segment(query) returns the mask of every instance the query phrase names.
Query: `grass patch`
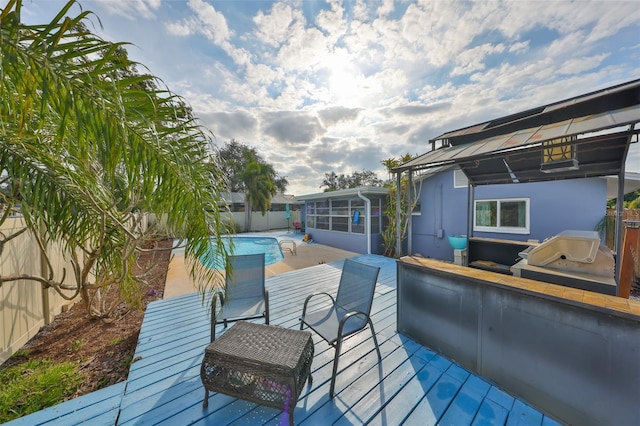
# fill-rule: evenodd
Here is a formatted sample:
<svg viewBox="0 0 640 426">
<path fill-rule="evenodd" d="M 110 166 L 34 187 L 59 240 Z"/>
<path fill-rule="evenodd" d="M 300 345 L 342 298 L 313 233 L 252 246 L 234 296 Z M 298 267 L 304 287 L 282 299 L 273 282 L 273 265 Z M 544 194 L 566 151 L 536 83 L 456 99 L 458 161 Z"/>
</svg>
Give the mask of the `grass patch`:
<svg viewBox="0 0 640 426">
<path fill-rule="evenodd" d="M 81 374 L 77 371 L 75 363 L 68 362 L 55 364 L 47 360 L 33 360 L 0 371 L 0 414 L 0 424 L 60 403 L 75 393 L 82 380 Z"/>
<path fill-rule="evenodd" d="M 84 340 L 82 340 L 76 339 L 78 340 L 73 340 L 70 345 L 69 350 L 71 352 L 76 352 L 80 350 L 84 344 Z"/>
</svg>

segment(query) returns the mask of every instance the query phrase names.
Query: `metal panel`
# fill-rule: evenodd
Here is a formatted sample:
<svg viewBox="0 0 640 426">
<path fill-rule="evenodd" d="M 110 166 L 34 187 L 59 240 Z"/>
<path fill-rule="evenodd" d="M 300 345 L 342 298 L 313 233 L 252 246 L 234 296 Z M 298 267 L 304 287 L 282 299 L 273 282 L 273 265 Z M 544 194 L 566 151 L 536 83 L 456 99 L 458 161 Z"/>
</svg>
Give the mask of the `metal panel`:
<svg viewBox="0 0 640 426">
<path fill-rule="evenodd" d="M 481 334 L 482 362 L 479 373 L 503 385 L 510 391 L 570 424 L 591 425 L 615 424 L 624 425 L 639 424 L 640 410 L 636 402 L 639 389 L 637 381 L 629 378 L 637 373 L 637 355 L 640 350 L 638 323 L 546 300 L 510 292 L 486 291 L 482 296 L 483 314 Z"/>
<path fill-rule="evenodd" d="M 398 268 L 398 282 L 411 283 L 398 288 L 398 331 L 433 349 L 445 354 L 462 365 L 473 370 L 477 370 L 478 314 L 479 307 L 476 302 L 480 296 L 478 288 L 463 284 L 453 286 L 445 279 L 431 275 L 425 275 L 421 271 L 409 268 L 404 266 Z M 462 346 L 459 342 L 465 342 Z"/>
<path fill-rule="evenodd" d="M 640 366 L 637 357 L 640 352 L 640 316 L 605 308 L 605 302 L 583 303 L 557 296 L 557 291 L 548 295 L 509 285 L 509 278 L 488 281 L 488 277 L 497 275 L 485 272 L 467 272 L 468 268 L 445 266 L 446 272 L 439 271 L 437 262 L 425 260 L 424 266 L 399 261 L 398 266 L 398 330 L 453 359 L 568 424 L 593 425 L 611 424 L 622 425 L 640 424 L 640 406 L 636 403 L 640 391 Z M 591 297 L 589 292 L 585 292 L 584 298 Z"/>
</svg>

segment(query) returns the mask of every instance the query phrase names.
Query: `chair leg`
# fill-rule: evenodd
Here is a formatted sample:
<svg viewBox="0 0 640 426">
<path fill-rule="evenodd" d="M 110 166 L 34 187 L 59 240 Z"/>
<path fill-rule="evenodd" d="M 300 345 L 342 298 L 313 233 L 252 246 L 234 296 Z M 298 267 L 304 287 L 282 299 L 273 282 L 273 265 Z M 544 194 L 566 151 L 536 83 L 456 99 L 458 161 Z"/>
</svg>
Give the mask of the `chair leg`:
<svg viewBox="0 0 640 426">
<path fill-rule="evenodd" d="M 329 395 L 330 393 L 330 398 L 333 398 L 334 394 L 335 385 L 335 381 L 337 373 L 339 356 L 341 348 L 341 339 L 338 339 L 336 343 L 335 350 L 335 354 L 334 359 L 332 376 Z"/>
<path fill-rule="evenodd" d="M 381 361 L 381 354 L 376 336 L 376 334 L 374 329 L 373 324 L 370 318 L 368 320 L 373 339 L 377 353 L 379 361 Z"/>
</svg>

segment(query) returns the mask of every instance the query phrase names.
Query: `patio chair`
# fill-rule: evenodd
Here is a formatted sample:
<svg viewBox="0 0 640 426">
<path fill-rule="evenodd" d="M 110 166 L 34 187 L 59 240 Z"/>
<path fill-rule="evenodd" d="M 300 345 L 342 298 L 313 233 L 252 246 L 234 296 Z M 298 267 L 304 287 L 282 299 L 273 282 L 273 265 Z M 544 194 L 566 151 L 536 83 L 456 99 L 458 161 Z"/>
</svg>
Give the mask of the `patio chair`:
<svg viewBox="0 0 640 426">
<path fill-rule="evenodd" d="M 314 293 L 307 297 L 304 304 L 300 327 L 301 331 L 305 324 L 336 349 L 335 353 L 330 390 L 330 397 L 333 398 L 339 357 L 343 340 L 362 330 L 369 324 L 379 361 L 381 356 L 374 328 L 370 316 L 370 312 L 377 278 L 380 268 L 354 261 L 346 258 L 342 271 L 336 298 L 325 292 Z M 319 295 L 328 296 L 331 300 L 331 304 L 318 310 L 307 313 L 307 307 L 310 300 Z"/>
<path fill-rule="evenodd" d="M 268 292 L 265 287 L 265 253 L 255 254 L 229 256 L 228 261 L 231 266 L 231 273 L 227 275 L 225 285 L 225 292 L 219 291 L 213 296 L 211 304 L 211 341 L 215 341 L 215 328 L 217 324 L 223 323 L 226 329 L 228 322 L 252 319 L 265 317 L 265 323 L 269 325 L 269 303 Z M 220 309 L 218 312 L 218 299 L 220 303 Z"/>
</svg>

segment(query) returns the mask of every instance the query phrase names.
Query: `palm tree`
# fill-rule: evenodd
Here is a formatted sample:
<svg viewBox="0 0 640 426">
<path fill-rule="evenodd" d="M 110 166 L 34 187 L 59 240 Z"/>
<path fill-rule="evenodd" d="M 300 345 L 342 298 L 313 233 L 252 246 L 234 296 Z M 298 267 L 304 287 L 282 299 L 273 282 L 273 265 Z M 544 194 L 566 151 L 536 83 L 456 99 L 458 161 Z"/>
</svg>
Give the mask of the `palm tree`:
<svg viewBox="0 0 640 426">
<path fill-rule="evenodd" d="M 400 240 L 403 241 L 407 232 L 409 218 L 415 206 L 415 199 L 418 199 L 421 186 L 414 183 L 412 190 L 414 197 L 410 204 L 408 199 L 409 183 L 407 177 L 401 177 L 400 187 L 399 189 L 391 177 L 395 174 L 391 171 L 400 165 L 409 161 L 415 157 L 408 153 L 397 159 L 394 157 L 380 161 L 387 168 L 389 179 L 385 185 L 389 190 L 389 196 L 383 212 L 388 219 L 388 226 L 383 230 L 382 234 L 384 249 L 384 255 L 390 257 L 400 257 L 402 253 L 397 252 L 398 230 L 398 226 L 400 229 Z M 397 223 L 397 211 L 396 198 L 397 190 L 400 190 L 400 223 Z"/>
<path fill-rule="evenodd" d="M 250 161 L 240 176 L 244 184 L 245 198 L 245 231 L 251 231 L 251 215 L 253 210 L 260 211 L 263 215 L 270 209 L 272 196 L 276 194 L 277 189 L 271 178 L 270 172 L 268 168 L 263 166 L 257 161 Z"/>
<path fill-rule="evenodd" d="M 130 71 L 137 65 L 122 55 L 124 43 L 107 42 L 92 34 L 83 23 L 93 14 L 84 10 L 74 17 L 66 16 L 77 1 L 70 0 L 49 24 L 23 25 L 20 18 L 22 0 L 10 0 L 0 14 L 0 201 L 9 209 L 19 205 L 27 227 L 43 248 L 50 241 L 59 241 L 73 265 L 71 278 L 24 276 L 0 277 L 0 283 L 22 279 L 36 280 L 69 298 L 80 294 L 89 312 L 99 316 L 106 314 L 100 303 L 100 293 L 115 287 L 130 304 L 139 301 L 138 278 L 131 270 L 136 255 L 156 231 L 186 239 L 185 255 L 192 276 L 204 289 L 220 284 L 220 275 L 197 260 L 211 255 L 210 236 L 225 233 L 219 214 L 220 193 L 225 187 L 224 179 L 212 157 L 213 147 L 211 135 L 197 123 L 184 101 L 151 75 L 139 75 Z M 141 218 L 150 213 L 161 219 L 158 226 L 147 229 L 141 226 Z M 217 238 L 217 250 L 225 250 Z"/>
</svg>

